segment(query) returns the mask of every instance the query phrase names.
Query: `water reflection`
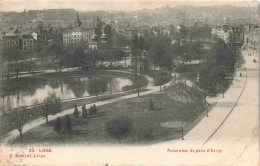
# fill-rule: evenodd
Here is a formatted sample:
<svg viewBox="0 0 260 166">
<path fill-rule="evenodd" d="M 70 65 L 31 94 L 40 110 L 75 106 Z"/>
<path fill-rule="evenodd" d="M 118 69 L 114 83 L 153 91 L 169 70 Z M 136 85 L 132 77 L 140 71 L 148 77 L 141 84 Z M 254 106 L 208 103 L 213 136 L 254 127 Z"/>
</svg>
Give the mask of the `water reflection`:
<svg viewBox="0 0 260 166">
<path fill-rule="evenodd" d="M 30 106 L 35 100 L 42 101 L 46 98 L 53 93 L 62 100 L 67 99 L 75 98 L 79 98 L 89 96 L 89 94 L 87 90 L 88 85 L 89 77 L 68 77 L 66 78 L 62 78 L 54 80 L 51 80 L 44 84 L 40 85 L 36 88 L 29 89 L 17 91 L 15 94 L 9 94 L 5 96 L 1 96 L 1 110 L 10 110 L 14 108 L 17 108 L 18 104 L 20 106 Z M 121 91 L 124 86 L 132 84 L 130 83 L 132 82 L 128 79 L 119 78 L 113 77 L 105 77 L 108 79 L 102 79 L 106 81 L 108 89 L 107 90 L 104 94 L 110 94 Z M 96 75 L 95 78 L 97 78 Z"/>
</svg>

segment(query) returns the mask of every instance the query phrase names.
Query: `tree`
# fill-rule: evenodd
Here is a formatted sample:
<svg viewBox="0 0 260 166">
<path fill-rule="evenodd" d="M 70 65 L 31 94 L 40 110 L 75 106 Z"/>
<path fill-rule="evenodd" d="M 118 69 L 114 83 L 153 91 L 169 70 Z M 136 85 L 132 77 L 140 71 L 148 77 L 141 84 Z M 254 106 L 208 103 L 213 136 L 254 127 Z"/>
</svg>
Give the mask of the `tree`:
<svg viewBox="0 0 260 166">
<path fill-rule="evenodd" d="M 169 75 L 157 74 L 156 75 L 154 81 L 155 81 L 155 85 L 159 85 L 160 87 L 160 92 L 161 90 L 161 86 L 166 83 L 168 83 L 166 82 L 170 80 Z"/>
<path fill-rule="evenodd" d="M 84 50 L 83 48 L 78 46 L 74 51 L 73 56 L 73 62 L 74 66 L 79 66 L 81 67 L 85 64 L 84 61 L 86 54 L 85 56 Z"/>
<path fill-rule="evenodd" d="M 131 121 L 127 118 L 123 117 L 115 119 L 114 119 L 110 121 L 106 122 L 106 131 L 110 136 L 119 141 L 119 143 L 121 143 L 123 138 L 127 137 L 132 132 L 133 126 Z"/>
<path fill-rule="evenodd" d="M 219 71 L 220 69 L 227 72 L 228 71 L 234 71 L 234 56 L 232 53 L 232 51 L 226 44 L 222 39 L 220 39 L 212 46 L 211 53 L 208 57 L 207 55 L 206 63 L 211 66 L 213 65 L 218 67 Z"/>
<path fill-rule="evenodd" d="M 101 93 L 103 93 L 107 90 L 108 86 L 108 79 L 103 77 L 97 78 L 99 77 L 94 78 L 93 76 L 88 82 L 87 90 L 90 95 L 94 95 L 97 96 L 97 100 L 98 99 L 98 95 Z"/>
<path fill-rule="evenodd" d="M 140 94 L 139 94 L 144 85 L 144 81 L 141 79 L 138 78 L 134 80 L 133 85 L 137 91 L 138 95 L 138 98 Z"/>
<path fill-rule="evenodd" d="M 59 72 L 61 72 L 61 70 L 64 64 L 66 56 L 65 56 L 66 54 L 64 52 L 64 46 L 63 48 L 62 44 L 58 43 L 54 43 L 47 48 L 47 52 L 50 53 L 50 54 L 55 62 L 56 61 L 57 61 L 59 68 Z"/>
<path fill-rule="evenodd" d="M 139 39 L 139 50 L 140 48 L 139 57 L 139 63 L 140 67 L 139 68 L 140 72 L 139 70 L 140 74 L 140 80 L 142 76 L 142 71 L 141 73 L 142 69 L 142 57 L 144 46 L 144 40 L 142 35 L 140 35 L 138 39 Z"/>
<path fill-rule="evenodd" d="M 84 60 L 85 64 L 92 66 L 94 66 L 97 60 L 100 55 L 98 51 L 96 50 L 90 50 L 86 53 L 85 58 Z"/>
<path fill-rule="evenodd" d="M 131 42 L 130 41 L 126 36 L 119 34 L 112 33 L 113 35 L 111 41 L 111 45 L 115 48 L 119 48 L 123 47 L 124 49 L 128 44 L 129 46 Z"/>
<path fill-rule="evenodd" d="M 74 60 L 75 44 L 73 43 L 71 43 L 64 46 L 64 57 L 63 64 L 65 67 L 69 67 L 69 68 L 74 66 Z"/>
<path fill-rule="evenodd" d="M 214 97 L 218 95 L 219 93 L 223 93 L 223 97 L 224 97 L 224 93 L 226 89 L 229 85 L 228 80 L 226 80 L 226 78 L 229 74 L 230 72 L 232 75 L 232 70 L 234 70 L 234 58 L 232 52 L 228 47 L 223 40 L 219 39 L 212 47 L 210 53 L 207 57 L 205 62 L 201 65 L 201 68 L 199 74 L 199 79 L 197 83 L 204 96 L 205 100 L 205 105 L 207 106 L 206 96 L 207 97 Z"/>
<path fill-rule="evenodd" d="M 104 32 L 107 36 L 108 41 L 111 41 L 112 31 L 112 29 L 111 25 L 107 25 L 109 24 L 105 25 L 104 30 Z"/>
<path fill-rule="evenodd" d="M 15 125 L 16 129 L 19 131 L 20 139 L 20 143 L 24 142 L 23 141 L 23 136 L 22 131 L 25 123 L 28 122 L 30 115 L 28 115 L 28 113 L 24 108 L 21 112 L 18 107 L 18 110 L 15 110 L 12 114 L 12 118 L 11 122 Z"/>
<path fill-rule="evenodd" d="M 132 39 L 132 54 L 131 59 L 132 57 L 131 62 L 132 70 L 134 73 L 135 78 L 137 78 L 138 64 L 138 54 L 140 50 L 138 49 L 140 48 L 138 36 L 136 35 L 134 35 Z"/>
<path fill-rule="evenodd" d="M 1 60 L 2 76 L 2 80 L 3 78 L 4 73 L 3 73 L 5 70 L 6 78 L 9 79 L 10 79 L 11 68 L 11 64 L 12 60 L 11 55 L 14 53 L 16 53 L 15 48 L 14 49 L 9 47 L 8 49 L 4 49 L 3 52 Z"/>
<path fill-rule="evenodd" d="M 185 39 L 187 36 L 189 32 L 189 29 L 184 25 L 179 26 L 181 27 L 180 30 L 180 35 L 182 39 Z"/>
<path fill-rule="evenodd" d="M 44 101 L 41 107 L 42 107 L 42 111 L 44 116 L 45 116 L 46 120 L 46 124 L 48 124 L 48 115 L 54 115 L 60 112 L 61 112 L 61 104 L 60 99 L 55 96 L 55 94 L 51 94 L 50 96 L 45 99 L 44 100 Z"/>
<path fill-rule="evenodd" d="M 149 55 L 150 59 L 154 65 L 155 66 L 159 66 L 160 68 L 165 67 L 170 71 L 170 75 L 171 73 L 172 65 L 173 65 L 171 56 L 170 51 L 170 42 L 168 38 L 163 36 L 161 37 L 159 37 L 154 40 L 151 49 L 149 51 Z"/>
<path fill-rule="evenodd" d="M 142 61 L 142 66 L 143 74 L 145 75 L 149 70 L 149 62 L 147 57 L 145 56 Z"/>
<path fill-rule="evenodd" d="M 32 70 L 36 68 L 37 67 L 36 63 L 32 60 L 34 54 L 33 53 L 35 52 L 31 51 L 27 51 L 23 53 L 27 55 L 25 55 L 26 60 L 24 61 L 25 67 L 28 71 L 28 74 L 31 74 Z"/>
<path fill-rule="evenodd" d="M 1 65 L 7 66 L 7 76 L 8 80 L 10 77 L 10 72 L 11 74 L 13 70 L 16 74 L 16 78 L 17 80 L 19 76 L 19 72 L 23 69 L 25 65 L 24 62 L 25 56 L 23 56 L 23 52 L 20 51 L 18 47 L 9 47 L 3 51 L 3 56 L 2 61 L 3 59 L 3 64 Z"/>
<path fill-rule="evenodd" d="M 172 52 L 175 57 L 183 55 L 184 51 L 183 47 L 181 45 L 180 40 L 176 40 L 172 48 Z"/>
</svg>

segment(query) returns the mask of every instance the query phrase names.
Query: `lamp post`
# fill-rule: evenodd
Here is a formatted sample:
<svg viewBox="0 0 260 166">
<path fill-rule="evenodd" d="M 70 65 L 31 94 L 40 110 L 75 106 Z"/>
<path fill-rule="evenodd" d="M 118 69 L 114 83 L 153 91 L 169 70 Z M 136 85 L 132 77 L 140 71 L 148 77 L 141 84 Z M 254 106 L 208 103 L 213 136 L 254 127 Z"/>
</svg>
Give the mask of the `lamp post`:
<svg viewBox="0 0 260 166">
<path fill-rule="evenodd" d="M 206 117 L 210 117 L 208 115 L 208 105 L 206 100 L 206 96 L 205 98 L 206 108 L 207 113 Z"/>
<path fill-rule="evenodd" d="M 183 133 L 184 130 L 184 126 L 182 121 L 182 140 L 184 140 L 184 131 Z"/>
<path fill-rule="evenodd" d="M 185 121 L 184 123 L 182 119 L 181 121 L 181 128 L 182 136 L 181 140 L 184 140 L 184 126 L 186 125 Z"/>
<path fill-rule="evenodd" d="M 205 99 L 205 104 L 206 110 L 207 112 L 206 117 L 210 117 L 208 115 L 208 106 L 206 98 L 206 93 L 203 89 L 203 96 Z M 197 76 L 197 80 L 196 81 L 198 85 L 200 81 L 200 75 L 198 72 Z M 208 83 L 208 82 L 207 81 L 207 83 Z"/>
</svg>

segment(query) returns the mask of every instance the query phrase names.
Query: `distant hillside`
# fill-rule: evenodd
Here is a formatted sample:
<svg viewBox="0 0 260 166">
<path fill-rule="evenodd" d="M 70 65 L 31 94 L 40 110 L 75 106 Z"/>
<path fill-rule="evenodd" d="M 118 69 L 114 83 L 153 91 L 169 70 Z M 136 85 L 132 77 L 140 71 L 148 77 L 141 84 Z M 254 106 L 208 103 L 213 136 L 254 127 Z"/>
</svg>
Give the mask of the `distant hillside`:
<svg viewBox="0 0 260 166">
<path fill-rule="evenodd" d="M 209 23 L 213 23 L 221 16 L 222 18 L 229 17 L 233 21 L 238 21 L 243 20 L 243 22 L 249 21 L 252 16 L 258 14 L 258 7 L 252 8 L 229 6 L 211 6 L 207 7 L 203 6 L 179 6 L 172 8 L 168 6 L 157 9 L 159 10 L 150 9 L 146 9 L 137 11 L 117 12 L 100 11 L 90 12 L 80 12 L 79 14 L 84 26 L 92 24 L 93 18 L 94 16 L 98 15 L 104 22 L 109 23 L 113 20 L 117 20 L 121 23 L 136 23 L 136 14 L 138 14 L 138 21 L 151 25 L 158 24 L 160 20 L 160 22 L 167 21 L 172 24 L 176 23 L 176 20 L 186 18 L 186 20 L 199 18 L 200 19 L 207 19 Z M 76 18 L 76 10 L 72 9 L 50 9 L 46 10 L 30 10 L 26 12 L 0 12 L 1 29 L 15 28 L 20 26 L 35 26 L 35 22 L 39 21 L 43 21 L 45 25 L 51 24 L 54 26 L 61 26 L 65 27 L 74 22 Z"/>
</svg>

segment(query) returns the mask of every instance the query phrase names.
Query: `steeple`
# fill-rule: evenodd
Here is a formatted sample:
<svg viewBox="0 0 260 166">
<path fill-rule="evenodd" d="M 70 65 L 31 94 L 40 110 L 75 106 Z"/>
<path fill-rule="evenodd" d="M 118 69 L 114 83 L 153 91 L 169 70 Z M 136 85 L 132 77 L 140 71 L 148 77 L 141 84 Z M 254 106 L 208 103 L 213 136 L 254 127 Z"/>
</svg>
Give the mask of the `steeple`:
<svg viewBox="0 0 260 166">
<path fill-rule="evenodd" d="M 102 30 L 103 32 L 101 38 L 101 40 L 106 41 L 107 40 L 107 36 L 104 31 L 104 27 Z"/>
<path fill-rule="evenodd" d="M 91 42 L 97 42 L 98 40 L 97 36 L 95 32 L 95 28 L 93 31 L 93 34 L 91 38 Z"/>
<path fill-rule="evenodd" d="M 79 17 L 79 13 L 77 11 L 77 18 L 75 22 L 74 23 L 74 27 L 80 27 L 82 23 Z"/>
</svg>

